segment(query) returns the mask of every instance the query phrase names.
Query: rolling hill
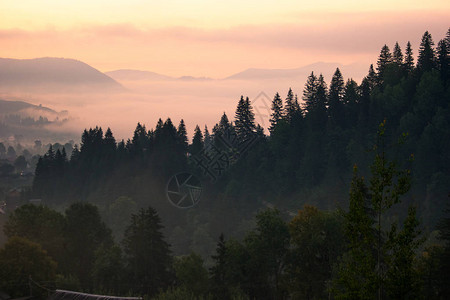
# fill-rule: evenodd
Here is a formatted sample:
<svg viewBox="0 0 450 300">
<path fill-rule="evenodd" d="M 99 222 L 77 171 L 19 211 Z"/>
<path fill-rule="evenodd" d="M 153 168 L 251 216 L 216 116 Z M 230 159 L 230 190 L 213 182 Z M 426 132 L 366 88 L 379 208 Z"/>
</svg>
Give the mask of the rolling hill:
<svg viewBox="0 0 450 300">
<path fill-rule="evenodd" d="M 60 92 L 69 91 L 69 92 L 86 91 L 119 91 L 124 89 L 118 82 L 101 72 L 85 63 L 73 59 L 57 58 L 16 59 L 4 58 L 0 58 L 0 92 L 25 91 Z"/>
<path fill-rule="evenodd" d="M 0 115 L 5 114 L 19 113 L 20 112 L 25 110 L 29 110 L 37 112 L 48 113 L 53 114 L 57 114 L 57 112 L 49 108 L 39 105 L 35 105 L 22 101 L 12 101 L 4 100 L 0 99 Z"/>
<path fill-rule="evenodd" d="M 287 69 L 273 69 L 251 68 L 245 70 L 227 77 L 224 79 L 231 80 L 270 80 L 277 79 L 275 80 L 294 78 L 302 79 L 307 77 L 313 71 L 317 76 L 321 73 L 326 77 L 330 78 L 335 69 L 339 68 L 344 75 L 349 74 L 355 79 L 359 79 L 367 74 L 367 66 L 362 64 L 354 64 L 346 65 L 335 63 L 318 62 L 316 63 L 297 68 Z"/>
</svg>

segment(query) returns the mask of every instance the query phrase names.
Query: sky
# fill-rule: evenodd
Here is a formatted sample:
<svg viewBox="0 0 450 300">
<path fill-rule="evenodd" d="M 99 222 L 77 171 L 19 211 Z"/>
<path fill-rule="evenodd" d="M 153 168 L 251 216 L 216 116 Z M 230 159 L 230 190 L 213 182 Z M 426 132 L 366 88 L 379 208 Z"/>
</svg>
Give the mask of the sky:
<svg viewBox="0 0 450 300">
<path fill-rule="evenodd" d="M 354 0 L 333 1 L 329 0 L 303 1 L 283 0 L 167 0 L 163 1 L 145 0 L 28 0 L 0 1 L 0 57 L 16 58 L 61 57 L 78 59 L 102 71 L 121 69 L 135 69 L 152 71 L 172 76 L 190 75 L 223 78 L 248 68 L 294 68 L 320 61 L 346 64 L 375 62 L 380 49 L 385 43 L 392 47 L 397 40 L 403 49 L 410 40 L 416 52 L 422 35 L 426 29 L 432 34 L 436 42 L 444 36 L 450 25 L 450 0 L 399 0 L 360 1 Z"/>
<path fill-rule="evenodd" d="M 294 0 L 41 0 L 0 0 L 0 58 L 28 59 L 42 57 L 60 57 L 80 60 L 103 72 L 121 69 L 147 70 L 174 77 L 185 76 L 207 77 L 221 79 L 250 68 L 291 69 L 325 61 L 328 70 L 310 70 L 318 73 L 323 72 L 328 83 L 337 65 L 343 66 L 345 78 L 355 78 L 359 83 L 371 63 L 375 64 L 381 48 L 386 43 L 391 49 L 397 41 L 403 50 L 409 40 L 416 57 L 422 34 L 428 30 L 436 43 L 444 37 L 450 26 L 450 0 L 380 0 L 376 1 L 356 0 L 316 0 L 312 1 Z M 171 117 L 176 124 L 183 118 L 191 135 L 197 123 L 202 128 L 206 125 L 211 129 L 224 111 L 232 118 L 240 95 L 249 96 L 254 106 L 264 110 L 265 104 L 257 97 L 263 92 L 268 98 L 265 102 L 269 103 L 276 91 L 285 96 L 290 86 L 296 94 L 301 95 L 307 74 L 304 78 L 257 81 L 216 80 L 189 82 L 178 81 L 160 82 L 120 82 L 130 91 L 122 95 L 84 94 L 57 95 L 29 93 L 0 96 L 6 99 L 13 97 L 35 104 L 41 104 L 57 110 L 68 110 L 72 120 L 58 130 L 79 133 L 85 128 L 99 126 L 111 128 L 117 138 L 129 138 L 138 121 L 152 128 L 159 118 Z M 263 127 L 268 127 L 268 114 L 256 118 Z"/>
</svg>

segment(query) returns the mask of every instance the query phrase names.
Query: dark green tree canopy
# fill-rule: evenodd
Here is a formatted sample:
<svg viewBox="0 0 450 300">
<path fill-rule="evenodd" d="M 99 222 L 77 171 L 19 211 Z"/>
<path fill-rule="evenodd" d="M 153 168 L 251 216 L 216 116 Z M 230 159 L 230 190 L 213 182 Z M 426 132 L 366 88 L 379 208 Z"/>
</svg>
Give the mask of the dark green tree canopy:
<svg viewBox="0 0 450 300">
<path fill-rule="evenodd" d="M 141 293 L 149 295 L 153 295 L 161 288 L 165 288 L 168 284 L 170 280 L 170 276 L 169 269 L 172 262 L 170 254 L 169 246 L 164 239 L 162 232 L 163 227 L 161 224 L 161 220 L 154 208 L 150 207 L 146 209 L 141 208 L 137 214 L 132 214 L 130 223 L 125 232 L 125 237 L 123 241 L 123 246 L 127 261 L 127 268 L 132 279 L 135 284 L 135 289 L 139 288 Z"/>
<path fill-rule="evenodd" d="M 435 54 L 434 43 L 431 35 L 427 30 L 422 37 L 422 39 L 419 50 L 419 55 L 417 63 L 417 68 L 421 73 L 429 71 L 435 68 L 436 68 L 436 56 Z"/>
</svg>

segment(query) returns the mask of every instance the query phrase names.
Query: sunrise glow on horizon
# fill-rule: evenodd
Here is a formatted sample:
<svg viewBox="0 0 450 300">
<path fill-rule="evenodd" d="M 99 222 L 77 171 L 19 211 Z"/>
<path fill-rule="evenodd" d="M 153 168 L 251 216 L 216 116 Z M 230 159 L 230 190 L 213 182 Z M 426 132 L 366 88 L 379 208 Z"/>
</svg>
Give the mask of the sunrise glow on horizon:
<svg viewBox="0 0 450 300">
<path fill-rule="evenodd" d="M 375 62 L 379 50 L 384 43 L 394 43 L 399 38 L 405 39 L 398 41 L 403 48 L 409 39 L 416 50 L 422 33 L 427 30 L 438 40 L 444 36 L 449 26 L 450 2 L 441 0 L 424 1 L 381 1 L 373 2 L 346 0 L 337 2 L 324 0 L 312 2 L 300 1 L 239 1 L 171 0 L 162 2 L 138 0 L 124 1 L 68 1 L 48 0 L 40 1 L 25 0 L 0 3 L 0 57 L 17 58 L 56 57 L 74 58 L 85 62 L 102 71 L 107 71 L 126 68 L 152 71 L 173 76 L 191 75 L 221 78 L 250 67 L 261 68 L 293 68 L 319 61 L 335 62 L 345 64 Z"/>
</svg>

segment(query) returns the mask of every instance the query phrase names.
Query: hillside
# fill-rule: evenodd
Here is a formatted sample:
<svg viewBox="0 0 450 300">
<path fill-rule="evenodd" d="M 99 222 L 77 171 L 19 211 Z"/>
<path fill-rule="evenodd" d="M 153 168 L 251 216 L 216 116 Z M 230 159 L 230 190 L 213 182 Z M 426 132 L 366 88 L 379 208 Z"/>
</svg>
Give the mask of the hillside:
<svg viewBox="0 0 450 300">
<path fill-rule="evenodd" d="M 318 62 L 313 64 L 308 65 L 297 68 L 285 69 L 272 69 L 254 68 L 250 68 L 227 77 L 224 79 L 233 80 L 267 80 L 276 79 L 276 80 L 292 78 L 296 78 L 304 80 L 311 72 L 312 69 L 317 74 L 322 73 L 326 77 L 331 77 L 333 70 L 339 67 L 341 71 L 346 74 L 351 74 L 351 77 L 358 79 L 363 77 L 367 71 L 367 65 L 355 64 L 345 65 L 337 63 Z"/>
<path fill-rule="evenodd" d="M 117 70 L 106 72 L 105 73 L 106 75 L 114 79 L 119 81 L 122 80 L 156 80 L 154 81 L 163 80 L 175 80 L 172 77 L 153 72 L 149 71 L 145 71 L 128 69 L 119 69 L 121 70 Z"/>
<path fill-rule="evenodd" d="M 31 110 L 37 112 L 46 113 L 57 114 L 57 112 L 49 108 L 38 105 L 40 106 L 35 105 L 22 101 L 12 101 L 4 100 L 0 99 L 0 115 L 5 114 L 18 113 L 24 110 Z"/>
<path fill-rule="evenodd" d="M 161 74 L 155 72 L 138 70 L 128 69 L 121 69 L 117 70 L 105 72 L 105 74 L 118 81 L 171 81 L 175 80 L 184 81 L 195 81 L 212 80 L 208 77 L 199 77 L 189 76 L 173 77 Z"/>
<path fill-rule="evenodd" d="M 116 91 L 121 90 L 124 88 L 113 79 L 85 63 L 73 59 L 57 58 L 16 59 L 4 58 L 0 58 L 0 91 L 4 92 L 19 91 L 35 91 L 50 92 L 73 91 Z"/>
</svg>

